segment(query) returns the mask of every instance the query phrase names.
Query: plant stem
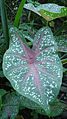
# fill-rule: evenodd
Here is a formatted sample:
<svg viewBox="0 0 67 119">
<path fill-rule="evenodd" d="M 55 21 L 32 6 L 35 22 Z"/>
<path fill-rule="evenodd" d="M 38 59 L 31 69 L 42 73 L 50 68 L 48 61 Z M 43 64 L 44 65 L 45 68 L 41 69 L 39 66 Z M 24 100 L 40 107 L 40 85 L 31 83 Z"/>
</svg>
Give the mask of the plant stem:
<svg viewBox="0 0 67 119">
<path fill-rule="evenodd" d="M 18 9 L 17 13 L 15 17 L 14 24 L 15 27 L 18 27 L 19 25 L 20 18 L 22 14 L 23 8 L 26 1 L 27 0 L 21 0 L 21 2 Z"/>
<path fill-rule="evenodd" d="M 0 0 L 0 4 L 1 16 L 2 25 L 3 31 L 4 36 L 6 45 L 6 50 L 9 46 L 9 34 L 8 29 L 7 18 L 6 13 L 5 4 L 4 0 Z"/>
</svg>

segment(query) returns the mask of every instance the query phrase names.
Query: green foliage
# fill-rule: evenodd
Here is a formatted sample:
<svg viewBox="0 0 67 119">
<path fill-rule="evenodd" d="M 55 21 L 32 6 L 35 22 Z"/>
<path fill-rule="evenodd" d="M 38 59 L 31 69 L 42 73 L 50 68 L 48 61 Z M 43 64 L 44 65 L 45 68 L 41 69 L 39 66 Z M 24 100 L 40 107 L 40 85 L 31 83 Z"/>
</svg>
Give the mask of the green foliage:
<svg viewBox="0 0 67 119">
<path fill-rule="evenodd" d="M 3 89 L 0 89 L 0 110 L 1 112 L 2 104 L 2 98 L 6 93 L 7 92 Z"/>
<path fill-rule="evenodd" d="M 62 36 L 58 36 L 54 37 L 56 38 L 57 45 L 58 43 L 58 51 L 63 52 L 67 52 L 67 35 L 60 35 Z"/>
<path fill-rule="evenodd" d="M 14 24 L 15 27 L 18 27 L 19 23 L 22 13 L 23 8 L 26 1 L 27 0 L 21 0 L 21 2 L 18 9 L 17 13 L 15 17 Z"/>
<path fill-rule="evenodd" d="M 60 115 L 63 111 L 63 107 L 62 103 L 59 103 L 61 102 L 57 99 L 55 99 L 52 103 L 51 105 L 50 103 L 50 107 L 51 111 L 49 116 L 52 117 L 54 117 Z M 38 109 L 35 111 L 43 115 L 46 115 L 45 111 L 42 109 Z"/>
<path fill-rule="evenodd" d="M 7 92 L 5 90 L 1 89 L 0 90 L 0 97 L 1 97 Z"/>
<path fill-rule="evenodd" d="M 9 34 L 8 27 L 7 18 L 5 6 L 4 0 L 0 0 L 0 5 L 1 15 L 2 27 L 5 41 L 6 49 L 8 48 L 9 44 Z"/>
<path fill-rule="evenodd" d="M 67 58 L 61 60 L 63 64 L 67 64 Z"/>
<path fill-rule="evenodd" d="M 1 110 L 0 117 L 0 119 L 8 119 L 9 116 L 10 118 L 11 119 L 15 119 L 15 117 L 17 114 L 19 110 L 19 102 L 18 98 L 20 98 L 14 93 L 16 92 L 11 92 L 13 93 L 8 93 L 3 99 L 3 106 Z"/>
<path fill-rule="evenodd" d="M 4 97 L 3 95 L 6 93 L 2 93 L 4 94 L 2 95 L 3 97 L 2 105 L 0 115 L 0 119 L 7 119 L 7 118 L 9 115 L 10 119 L 15 119 L 15 118 L 18 113 L 20 109 L 24 109 L 27 108 L 32 109 L 32 117 L 34 113 L 34 115 L 33 119 L 35 116 L 38 117 L 38 113 L 44 115 L 46 115 L 45 111 L 37 104 L 36 103 L 32 101 L 27 98 L 20 95 L 16 92 L 12 91 L 14 92 L 9 93 L 11 92 L 7 92 L 7 93 Z M 54 117 L 61 114 L 63 110 L 64 107 L 67 107 L 65 105 L 61 103 L 58 99 L 55 99 L 50 105 L 50 109 L 51 111 L 49 116 Z"/>
<path fill-rule="evenodd" d="M 59 99 L 56 99 L 57 96 L 59 92 L 61 84 L 62 84 L 62 74 L 64 71 L 64 74 L 67 73 L 67 68 L 65 68 L 67 63 L 66 52 L 67 54 L 67 38 L 66 31 L 67 21 L 64 19 L 66 18 L 67 14 L 67 8 L 64 6 L 58 6 L 59 2 L 55 1 L 56 0 L 52 1 L 54 3 L 49 3 L 48 4 L 49 0 L 48 1 L 47 4 L 41 4 L 33 0 L 27 0 L 27 4 L 25 4 L 26 0 L 21 0 L 17 13 L 15 17 L 14 24 L 14 26 L 16 26 L 10 29 L 10 45 L 9 42 L 9 34 L 5 7 L 4 0 L 0 0 L 0 12 L 2 24 L 2 30 L 0 30 L 0 77 L 4 78 L 4 74 L 6 76 L 4 84 L 5 83 L 6 85 L 6 78 L 9 80 L 12 85 L 11 89 L 8 89 L 11 91 L 7 92 L 3 89 L 0 89 L 0 119 L 7 119 L 8 117 L 11 119 L 15 119 L 15 118 L 19 111 L 20 110 L 27 108 L 32 109 L 32 119 L 38 118 L 38 113 L 43 115 L 47 115 L 50 117 L 54 117 L 60 115 L 63 111 L 64 108 L 67 108 L 64 104 L 60 103 Z M 29 22 L 31 23 L 26 23 L 20 24 L 20 20 L 22 13 L 23 9 L 23 6 L 26 10 L 25 10 L 26 13 L 23 12 L 23 15 L 28 15 L 29 19 L 24 22 Z M 63 21 L 63 26 L 62 24 L 60 28 L 58 25 L 54 26 L 57 21 L 58 20 L 59 22 Z M 52 30 L 48 27 L 44 27 L 37 31 L 42 25 L 46 26 L 48 25 L 53 28 L 52 29 Z M 39 15 L 35 18 L 36 15 L 32 14 L 32 12 L 28 12 L 27 9 L 32 11 L 37 14 Z M 18 92 L 13 92 L 12 87 Z M 54 40 L 53 33 L 51 32 L 54 31 L 55 38 Z M 56 51 L 58 51 L 60 58 L 58 56 Z M 39 18 L 42 17 L 41 20 L 42 20 L 40 23 Z M 3 63 L 3 72 L 2 69 L 2 61 Z M 9 5 L 7 5 L 10 9 L 11 10 L 12 10 Z M 9 48 L 6 52 L 6 50 L 8 47 L 9 44 Z M 47 20 L 45 22 L 44 18 L 45 19 Z M 61 18 L 61 17 L 65 17 L 65 18 Z M 17 28 L 19 29 L 15 28 L 16 27 L 19 27 Z M 64 1 L 64 4 L 66 5 Z M 62 5 L 61 2 L 60 5 Z M 58 18 L 60 19 L 56 19 L 57 18 Z M 49 23 L 47 22 L 50 21 Z M 9 27 L 11 26 L 10 24 Z M 2 32 L 3 29 L 3 34 Z M 34 36 L 35 33 L 35 38 Z M 3 56 L 4 53 L 4 58 Z M 61 62 L 60 60 L 61 57 Z"/>
<path fill-rule="evenodd" d="M 20 108 L 22 109 L 24 107 L 34 110 L 41 108 L 40 107 L 38 104 L 31 100 L 23 96 L 17 95 L 20 96 L 20 102 L 19 100 L 20 104 Z"/>
<path fill-rule="evenodd" d="M 3 70 L 2 72 L 2 67 L 3 55 L 5 52 L 7 48 L 5 41 L 5 39 L 3 35 L 1 30 L 0 32 L 2 35 L 0 35 L 0 77 L 4 77 Z"/>
<path fill-rule="evenodd" d="M 4 75 L 2 69 L 2 55 L 0 55 L 0 77 L 4 77 Z"/>
<path fill-rule="evenodd" d="M 33 28 L 31 22 L 30 24 L 24 23 L 19 26 L 19 31 L 21 32 L 21 36 L 22 34 L 26 40 L 27 38 L 27 41 L 29 41 L 32 45 L 34 35 L 36 32 L 38 30 Z M 27 42 L 27 43 L 28 43 L 29 42 Z"/>
<path fill-rule="evenodd" d="M 63 72 L 67 72 L 67 68 L 63 68 Z"/>
<path fill-rule="evenodd" d="M 29 4 L 25 4 L 24 7 L 24 8 L 32 11 L 37 14 L 41 16 L 48 21 L 50 21 L 57 18 L 67 16 L 67 8 L 63 6 L 60 6 L 56 4 L 51 3 L 38 5 L 36 8 L 32 3 L 27 3 Z"/>
</svg>

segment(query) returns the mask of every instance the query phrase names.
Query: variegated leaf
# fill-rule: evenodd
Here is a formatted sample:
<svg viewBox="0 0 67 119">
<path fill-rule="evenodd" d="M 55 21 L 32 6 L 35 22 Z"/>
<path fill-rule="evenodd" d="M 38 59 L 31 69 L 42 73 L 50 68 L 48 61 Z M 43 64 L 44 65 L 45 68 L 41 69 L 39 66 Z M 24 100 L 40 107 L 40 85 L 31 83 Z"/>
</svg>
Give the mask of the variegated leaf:
<svg viewBox="0 0 67 119">
<path fill-rule="evenodd" d="M 56 44 L 54 40 L 54 38 L 50 29 L 51 28 L 45 27 L 43 28 L 42 28 L 37 32 L 33 41 L 33 48 L 31 49 L 22 42 L 21 37 L 18 33 L 19 33 L 17 29 L 15 28 L 11 28 L 10 31 L 11 35 L 10 46 L 9 48 L 4 55 L 3 62 L 3 70 L 4 74 L 11 83 L 15 90 L 19 92 L 22 95 L 37 103 L 39 105 L 45 110 L 48 115 L 50 112 L 49 102 L 53 101 L 56 97 L 58 95 L 59 91 L 62 81 L 62 66 L 59 58 L 57 54 L 56 53 Z"/>
<path fill-rule="evenodd" d="M 41 16 L 48 21 L 50 21 L 57 18 L 67 16 L 67 8 L 64 6 L 60 6 L 56 4 L 53 3 L 41 4 L 36 7 L 31 3 L 27 3 L 29 4 L 25 4 L 24 7 L 24 8 L 32 11 L 40 16 Z"/>
</svg>

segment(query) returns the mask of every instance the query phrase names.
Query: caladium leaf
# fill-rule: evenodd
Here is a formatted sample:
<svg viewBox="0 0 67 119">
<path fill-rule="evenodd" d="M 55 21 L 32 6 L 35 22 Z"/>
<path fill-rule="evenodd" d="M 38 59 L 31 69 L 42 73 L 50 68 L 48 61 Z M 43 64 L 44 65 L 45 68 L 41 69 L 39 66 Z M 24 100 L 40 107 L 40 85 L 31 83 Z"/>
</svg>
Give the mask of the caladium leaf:
<svg viewBox="0 0 67 119">
<path fill-rule="evenodd" d="M 56 4 L 52 3 L 42 4 L 36 7 L 31 3 L 27 3 L 29 4 L 25 4 L 24 7 L 25 8 L 34 12 L 40 16 L 41 16 L 47 20 L 48 21 L 50 21 L 57 18 L 67 16 L 67 8 L 63 6 L 60 6 Z"/>
<path fill-rule="evenodd" d="M 33 101 L 29 100 L 31 99 L 26 98 L 23 96 L 19 96 L 20 107 L 22 110 L 23 107 L 31 109 L 35 110 L 33 109 L 37 109 L 41 108 L 38 104 Z"/>
<path fill-rule="evenodd" d="M 24 8 L 34 12 L 35 13 L 41 16 L 39 12 L 38 14 L 37 7 L 35 7 L 32 3 L 28 3 L 24 5 Z"/>
<path fill-rule="evenodd" d="M 49 116 L 52 117 L 58 116 L 59 115 L 63 112 L 64 106 L 58 99 L 55 99 L 52 103 L 51 105 L 50 103 L 50 106 L 51 112 Z M 45 111 L 42 109 L 38 108 L 37 110 L 36 108 L 36 112 L 37 112 L 43 115 L 46 115 Z"/>
<path fill-rule="evenodd" d="M 47 20 L 48 21 L 50 21 L 54 19 L 62 17 L 67 16 L 67 8 L 63 6 L 59 6 L 59 5 L 52 3 L 54 4 L 50 3 L 47 3 L 49 4 L 44 4 L 37 7 L 37 11 L 41 14 L 41 16 Z"/>
<path fill-rule="evenodd" d="M 11 36 L 10 45 L 9 49 L 8 49 L 4 55 L 3 62 L 3 70 L 4 74 L 11 83 L 15 90 L 19 92 L 22 95 L 37 103 L 39 105 L 45 110 L 47 114 L 51 112 L 50 111 L 49 102 L 53 101 L 56 97 L 58 94 L 62 81 L 62 66 L 59 58 L 57 54 L 56 53 L 56 44 L 54 40 L 54 38 L 50 29 L 51 28 L 45 27 L 43 28 L 42 28 L 37 32 L 33 41 L 33 48 L 31 49 L 25 44 L 22 42 L 21 37 L 20 37 L 17 29 L 15 28 L 11 28 L 10 31 Z"/>
</svg>

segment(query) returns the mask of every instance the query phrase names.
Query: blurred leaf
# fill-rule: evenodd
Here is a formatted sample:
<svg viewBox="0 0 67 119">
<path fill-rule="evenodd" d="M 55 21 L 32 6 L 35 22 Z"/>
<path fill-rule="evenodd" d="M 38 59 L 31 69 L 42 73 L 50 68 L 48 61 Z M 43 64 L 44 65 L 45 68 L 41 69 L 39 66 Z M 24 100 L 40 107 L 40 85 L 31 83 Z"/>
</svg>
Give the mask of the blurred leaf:
<svg viewBox="0 0 67 119">
<path fill-rule="evenodd" d="M 19 105 L 18 96 L 15 96 L 17 95 L 13 92 L 8 94 L 3 98 L 3 105 L 2 110 L 0 115 L 0 119 L 8 119 L 6 118 L 10 117 L 10 119 L 15 119 L 15 117 L 17 114 L 19 110 Z"/>
<path fill-rule="evenodd" d="M 34 30 L 31 26 L 26 24 L 26 22 L 24 25 L 24 23 L 19 26 L 19 31 L 20 31 L 22 36 L 24 36 L 24 38 L 32 42 L 33 40 L 33 36 L 36 30 Z"/>
<path fill-rule="evenodd" d="M 0 89 L 0 97 L 2 97 L 5 93 L 6 95 L 6 91 L 4 89 Z"/>
<path fill-rule="evenodd" d="M 61 60 L 62 62 L 62 64 L 67 64 L 67 58 Z"/>
<path fill-rule="evenodd" d="M 15 119 L 24 119 L 22 115 L 17 115 Z"/>
<path fill-rule="evenodd" d="M 3 71 L 1 69 L 0 72 L 0 77 L 4 77 Z"/>
<path fill-rule="evenodd" d="M 58 116 L 58 115 L 62 114 L 63 110 L 63 106 L 61 102 L 60 104 L 60 101 L 57 99 L 49 105 L 51 105 L 50 108 L 51 106 L 51 111 L 50 116 Z"/>
<path fill-rule="evenodd" d="M 58 36 L 54 37 L 56 38 L 56 40 L 58 47 L 58 51 L 63 52 L 67 52 L 67 36 L 60 35 L 62 36 Z"/>
<path fill-rule="evenodd" d="M 2 54 L 2 57 L 6 49 L 6 45 L 5 40 L 3 35 L 0 35 L 0 57 Z"/>
<path fill-rule="evenodd" d="M 24 7 L 24 8 L 32 11 L 41 16 L 48 21 L 50 21 L 57 18 L 67 16 L 67 8 L 63 6 L 60 6 L 56 4 L 52 3 L 42 4 L 36 7 L 31 3 L 27 3 L 29 4 L 25 4 Z"/>
<path fill-rule="evenodd" d="M 39 119 L 39 115 L 38 114 L 34 109 L 31 113 L 31 119 Z"/>
<path fill-rule="evenodd" d="M 3 97 L 6 93 L 6 91 L 4 89 L 0 89 L 0 110 L 1 112 L 2 104 L 2 95 Z"/>
<path fill-rule="evenodd" d="M 6 49 L 8 49 L 9 43 L 9 33 L 8 29 L 7 16 L 5 6 L 5 2 L 6 1 L 2 0 L 0 1 L 0 5 L 1 15 L 2 27 L 4 39 L 4 41 Z M 3 51 L 4 46 L 2 49 Z"/>
<path fill-rule="evenodd" d="M 5 44 L 5 40 L 3 36 L 2 31 L 0 31 L 0 33 L 1 33 L 0 35 L 0 77 L 4 77 L 4 75 L 2 70 L 2 61 L 3 61 L 3 55 L 6 49 L 6 44 Z M 2 35 L 1 34 L 2 34 Z"/>
<path fill-rule="evenodd" d="M 2 63 L 3 57 L 4 56 L 0 55 L 0 77 L 4 77 L 4 76 L 2 68 Z"/>
<path fill-rule="evenodd" d="M 37 30 L 38 29 L 34 29 L 33 25 L 38 25 L 35 23 L 33 23 L 33 21 L 30 23 L 24 23 L 20 25 L 19 26 L 19 30 L 21 30 L 23 35 L 24 32 L 26 36 L 26 33 L 34 38 L 35 37 L 33 37 Z"/>
<path fill-rule="evenodd" d="M 58 26 L 57 24 L 57 28 L 55 30 L 54 34 L 55 36 L 59 36 L 63 34 L 64 35 L 66 35 L 67 29 L 67 20 L 65 20 L 62 25 Z M 59 20 L 58 23 L 60 22 Z"/>
<path fill-rule="evenodd" d="M 63 66 L 63 72 L 67 72 L 67 68 L 64 68 Z"/>
</svg>

